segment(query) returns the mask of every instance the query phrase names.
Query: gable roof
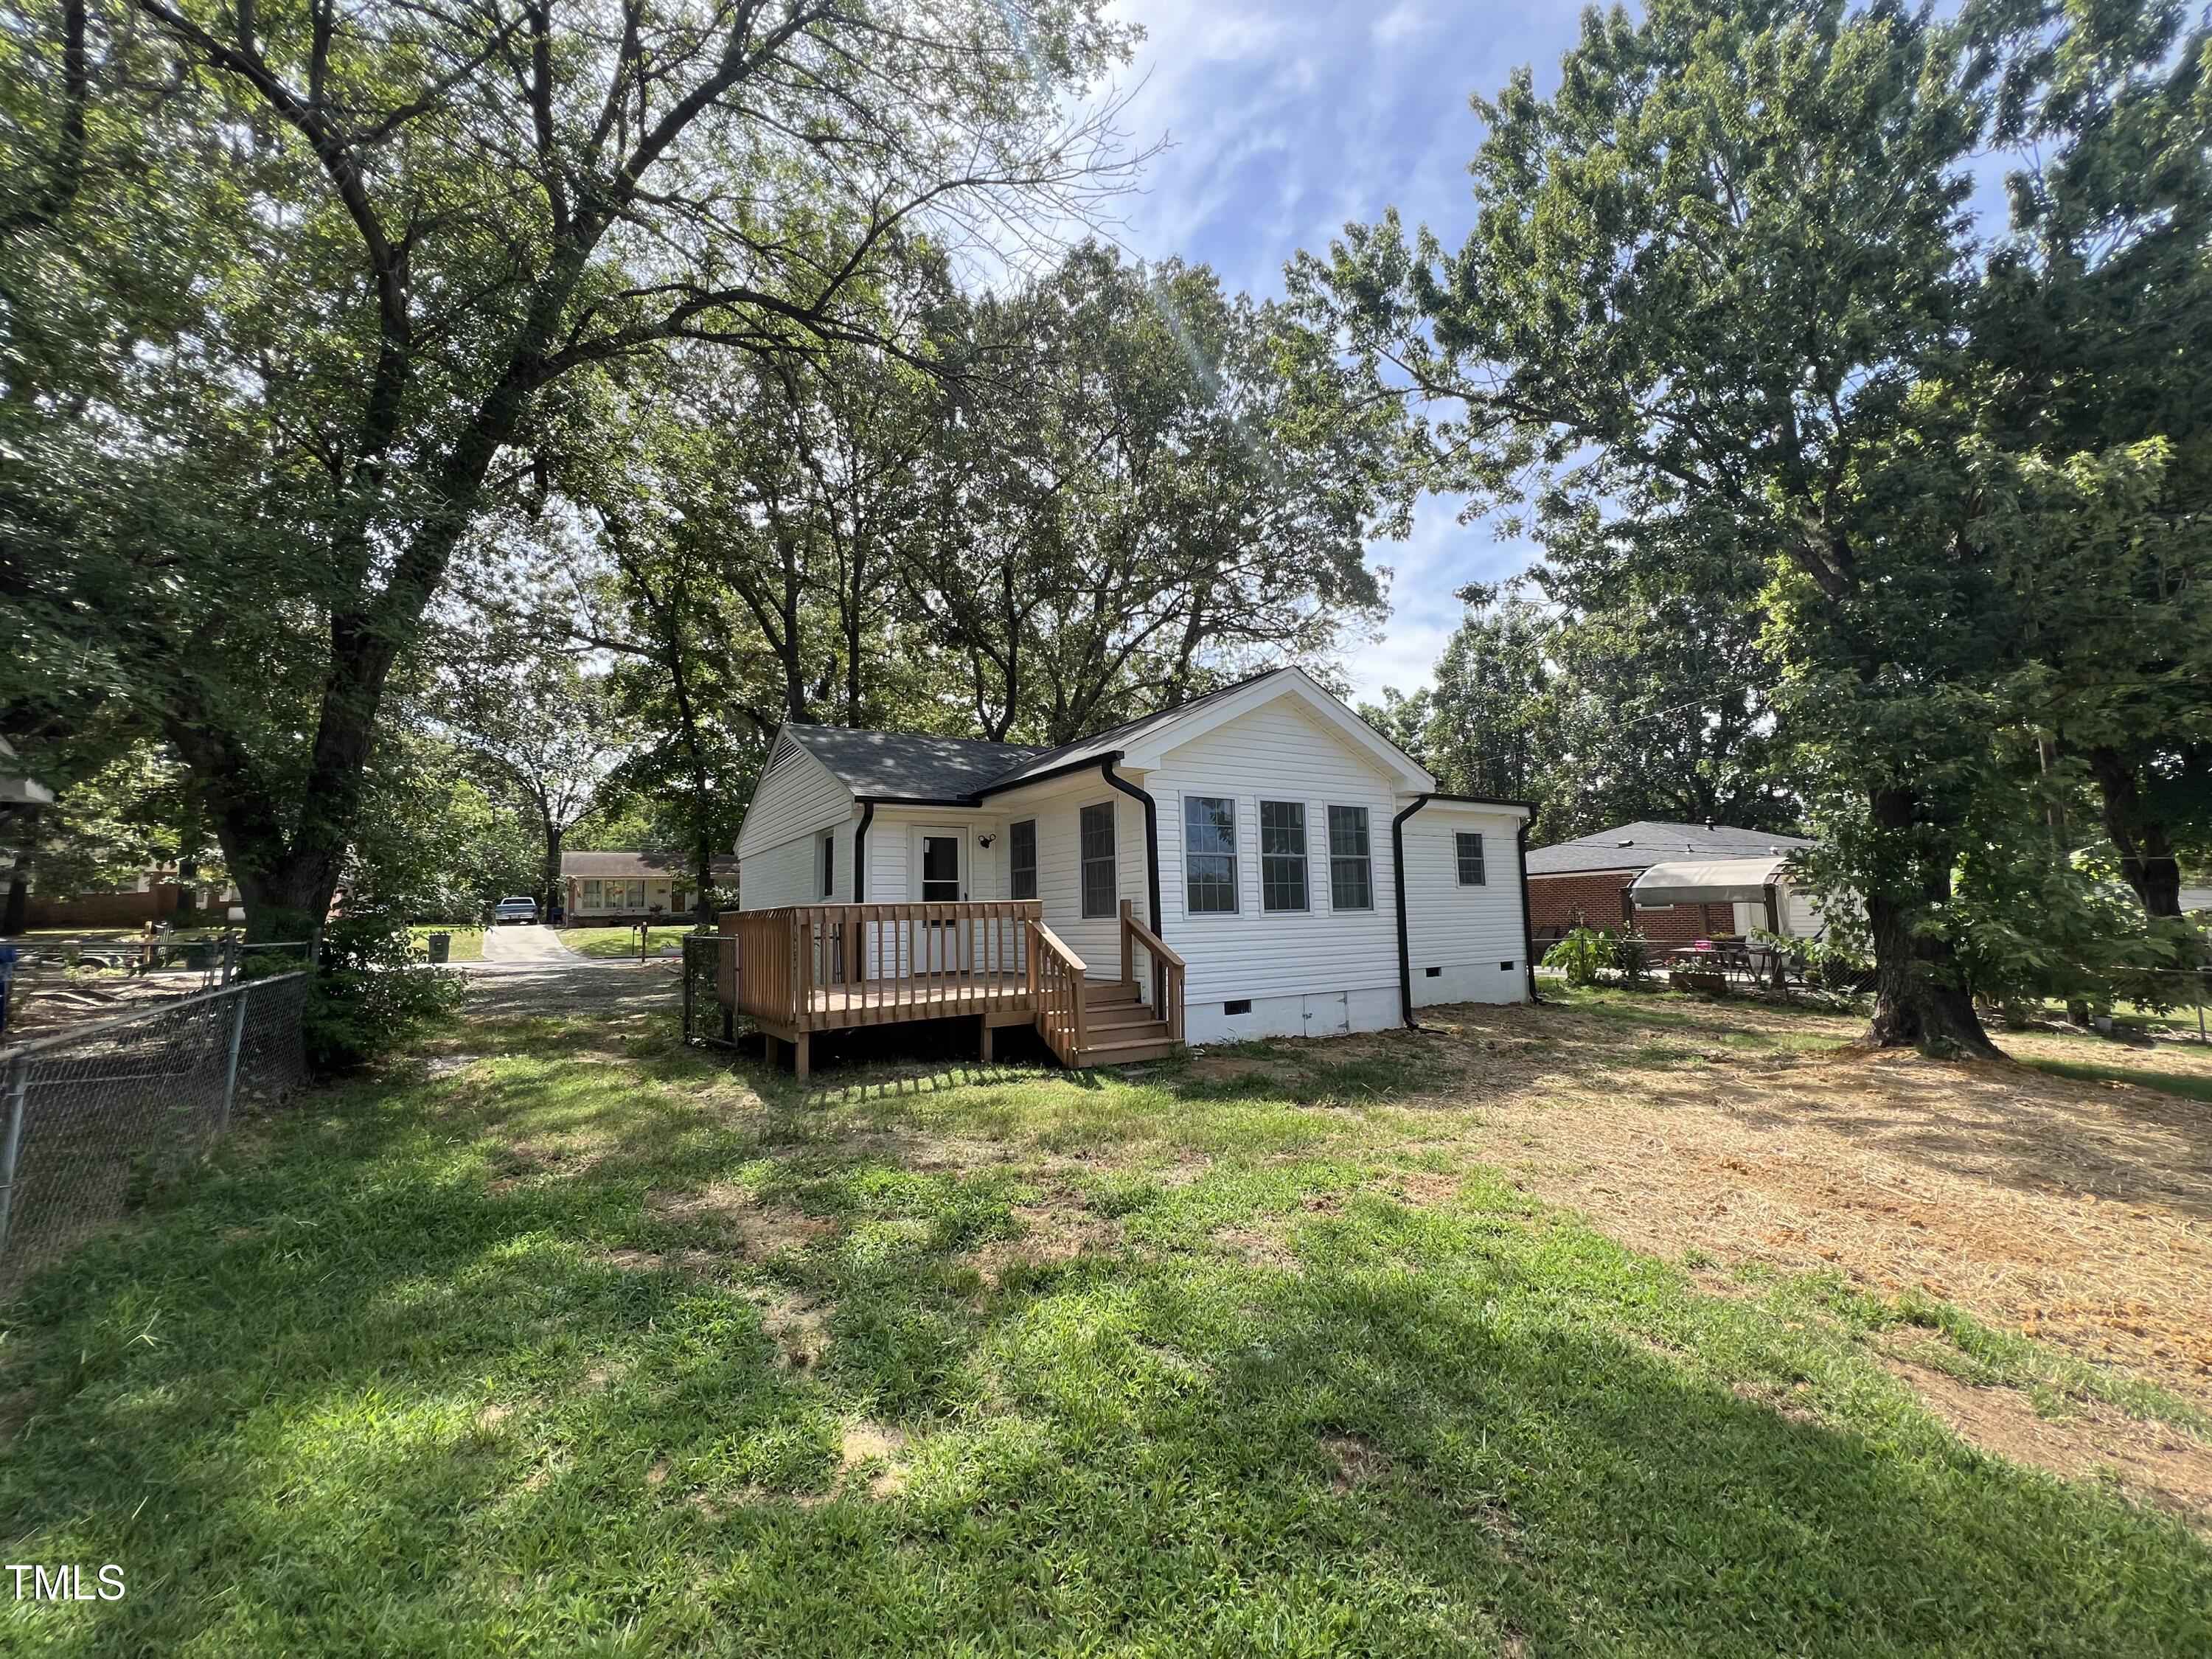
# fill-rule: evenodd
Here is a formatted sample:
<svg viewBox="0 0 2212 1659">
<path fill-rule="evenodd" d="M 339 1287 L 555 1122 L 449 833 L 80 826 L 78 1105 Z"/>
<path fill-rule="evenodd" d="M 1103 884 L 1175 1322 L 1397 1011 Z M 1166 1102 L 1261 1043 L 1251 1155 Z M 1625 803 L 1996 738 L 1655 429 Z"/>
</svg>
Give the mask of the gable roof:
<svg viewBox="0 0 2212 1659">
<path fill-rule="evenodd" d="M 683 854 L 628 850 L 562 851 L 560 872 L 563 878 L 632 879 L 665 875 L 687 878 L 694 873 L 690 858 Z M 730 857 L 716 857 L 712 862 L 710 871 L 716 875 L 736 873 L 738 860 Z"/>
<path fill-rule="evenodd" d="M 1769 856 L 1818 845 L 1813 840 L 1772 832 L 1723 825 L 1638 821 L 1541 848 L 1528 850 L 1526 871 L 1530 877 L 1615 871 L 1642 871 L 1665 861 Z"/>
<path fill-rule="evenodd" d="M 984 797 L 1127 754 L 1140 746 L 1147 751 L 1145 770 L 1157 763 L 1148 751 L 1188 738 L 1279 696 L 1295 693 L 1310 710 L 1370 752 L 1378 763 L 1399 774 L 1402 787 L 1431 790 L 1435 781 L 1417 763 L 1347 709 L 1300 668 L 1273 670 L 1072 743 L 1052 748 L 787 722 L 781 730 L 827 768 L 860 800 L 973 805 Z"/>
</svg>

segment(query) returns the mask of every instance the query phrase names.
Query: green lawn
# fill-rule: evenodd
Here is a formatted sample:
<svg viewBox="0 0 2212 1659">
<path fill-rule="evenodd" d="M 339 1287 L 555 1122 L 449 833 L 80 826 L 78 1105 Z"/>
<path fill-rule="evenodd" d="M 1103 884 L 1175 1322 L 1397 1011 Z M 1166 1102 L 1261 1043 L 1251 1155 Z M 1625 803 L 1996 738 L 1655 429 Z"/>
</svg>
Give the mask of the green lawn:
<svg viewBox="0 0 2212 1659">
<path fill-rule="evenodd" d="M 483 960 L 483 930 L 480 927 L 438 924 L 416 925 L 409 930 L 417 948 L 427 949 L 427 937 L 434 932 L 450 934 L 448 960 L 455 962 Z"/>
<path fill-rule="evenodd" d="M 619 927 L 562 928 L 558 936 L 570 949 L 595 958 L 636 957 L 638 945 L 637 935 L 634 928 Z M 680 939 L 687 929 L 678 922 L 653 930 L 652 950 L 654 956 L 677 956 L 681 954 Z"/>
<path fill-rule="evenodd" d="M 2212 1651 L 2212 1550 L 2180 1524 L 2093 1484 L 2063 1482 L 1966 1449 L 1873 1359 L 1863 1309 L 1814 1285 L 1747 1279 L 1723 1296 L 1531 1202 L 1452 1147 L 1448 1112 L 1400 1105 L 1421 1065 L 1385 1048 L 1162 1066 L 1136 1077 L 917 1066 L 834 1075 L 817 1091 L 674 1048 L 661 1020 L 464 1025 L 433 1060 L 331 1091 L 244 1132 L 210 1171 L 38 1279 L 0 1328 L 0 1539 L 9 1561 L 121 1564 L 127 1599 L 0 1613 L 0 1650 L 107 1654 L 1779 1654 L 2201 1655 Z"/>
</svg>

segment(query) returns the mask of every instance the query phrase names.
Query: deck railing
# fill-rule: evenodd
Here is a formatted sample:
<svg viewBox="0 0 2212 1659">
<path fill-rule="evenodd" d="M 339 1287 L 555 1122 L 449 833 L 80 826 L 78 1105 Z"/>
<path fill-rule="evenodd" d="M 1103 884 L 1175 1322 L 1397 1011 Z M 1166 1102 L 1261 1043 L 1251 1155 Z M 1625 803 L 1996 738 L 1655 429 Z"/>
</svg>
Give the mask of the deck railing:
<svg viewBox="0 0 2212 1659">
<path fill-rule="evenodd" d="M 1030 998 L 1032 929 L 1042 926 L 1042 905 L 1035 900 L 804 906 L 723 913 L 720 929 L 736 937 L 733 1006 L 757 1020 L 799 1032 L 1026 1006 Z"/>
</svg>

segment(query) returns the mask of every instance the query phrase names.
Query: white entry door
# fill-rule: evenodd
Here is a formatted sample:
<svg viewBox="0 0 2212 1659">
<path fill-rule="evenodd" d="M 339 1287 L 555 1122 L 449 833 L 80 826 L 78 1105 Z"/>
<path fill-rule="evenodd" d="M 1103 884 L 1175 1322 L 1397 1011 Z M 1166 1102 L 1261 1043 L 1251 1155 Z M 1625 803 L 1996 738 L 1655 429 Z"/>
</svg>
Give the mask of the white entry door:
<svg viewBox="0 0 2212 1659">
<path fill-rule="evenodd" d="M 967 830 L 963 826 L 920 826 L 913 830 L 913 868 L 911 893 L 923 903 L 953 903 L 967 898 L 970 864 Z M 914 971 L 924 974 L 957 973 L 966 966 L 967 929 L 958 921 L 929 921 L 912 929 L 911 947 L 915 958 Z"/>
</svg>

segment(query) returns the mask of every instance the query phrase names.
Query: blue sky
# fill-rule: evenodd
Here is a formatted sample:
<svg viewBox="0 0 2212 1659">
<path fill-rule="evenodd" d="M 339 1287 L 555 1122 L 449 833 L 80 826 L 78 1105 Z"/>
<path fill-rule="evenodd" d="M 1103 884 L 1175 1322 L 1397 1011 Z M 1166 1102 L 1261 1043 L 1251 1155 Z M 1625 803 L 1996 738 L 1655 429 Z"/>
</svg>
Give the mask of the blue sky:
<svg viewBox="0 0 2212 1659">
<path fill-rule="evenodd" d="M 1264 297 L 1281 293 L 1283 264 L 1301 246 L 1321 252 L 1346 222 L 1373 220 L 1389 204 L 1456 243 L 1473 216 L 1465 170 L 1481 135 L 1468 97 L 1497 91 L 1517 64 L 1533 64 L 1540 88 L 1555 82 L 1558 60 L 1576 38 L 1583 0 L 1521 0 L 1476 8 L 1429 0 L 1361 4 L 1335 0 L 1122 0 L 1116 11 L 1147 29 L 1133 71 L 1144 79 L 1126 118 L 1133 140 L 1170 143 L 1146 169 L 1140 192 L 1120 204 L 1119 240 L 1147 258 L 1175 253 L 1212 264 L 1230 286 Z M 1360 696 L 1422 684 L 1460 616 L 1454 589 L 1522 568 L 1532 550 L 1458 522 L 1450 503 L 1427 503 L 1409 541 L 1376 545 L 1370 558 L 1393 569 L 1392 612 L 1380 640 L 1352 647 L 1345 664 Z"/>
</svg>

